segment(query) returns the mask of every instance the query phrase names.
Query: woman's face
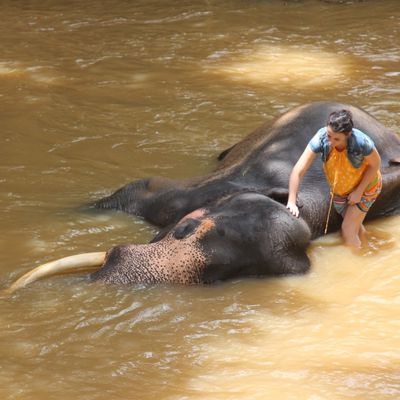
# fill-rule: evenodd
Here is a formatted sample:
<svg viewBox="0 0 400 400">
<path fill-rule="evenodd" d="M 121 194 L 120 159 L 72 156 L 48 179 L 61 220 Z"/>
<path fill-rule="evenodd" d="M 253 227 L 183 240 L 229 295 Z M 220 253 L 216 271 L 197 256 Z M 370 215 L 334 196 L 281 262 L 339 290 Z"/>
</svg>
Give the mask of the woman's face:
<svg viewBox="0 0 400 400">
<path fill-rule="evenodd" d="M 347 144 L 348 134 L 340 132 L 334 132 L 330 126 L 327 126 L 327 133 L 328 139 L 332 147 L 334 147 L 338 150 L 344 150 L 347 146 Z"/>
</svg>

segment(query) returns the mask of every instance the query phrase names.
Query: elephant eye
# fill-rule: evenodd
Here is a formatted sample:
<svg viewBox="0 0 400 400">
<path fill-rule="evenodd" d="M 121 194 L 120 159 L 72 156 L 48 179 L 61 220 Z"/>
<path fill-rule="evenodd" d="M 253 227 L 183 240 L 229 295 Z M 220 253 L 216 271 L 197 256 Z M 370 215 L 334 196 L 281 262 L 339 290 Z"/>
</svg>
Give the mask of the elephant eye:
<svg viewBox="0 0 400 400">
<path fill-rule="evenodd" d="M 176 227 L 175 231 L 173 233 L 173 237 L 176 239 L 180 240 L 190 236 L 200 224 L 201 221 L 193 219 L 188 219 Z"/>
</svg>

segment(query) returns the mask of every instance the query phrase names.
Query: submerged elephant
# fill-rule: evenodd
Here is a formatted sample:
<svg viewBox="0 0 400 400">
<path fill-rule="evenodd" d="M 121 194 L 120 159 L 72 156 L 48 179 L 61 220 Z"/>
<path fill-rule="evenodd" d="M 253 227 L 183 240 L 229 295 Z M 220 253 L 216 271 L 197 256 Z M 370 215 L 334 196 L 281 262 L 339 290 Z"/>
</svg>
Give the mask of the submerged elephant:
<svg viewBox="0 0 400 400">
<path fill-rule="evenodd" d="M 220 154 L 218 168 L 207 176 L 190 180 L 176 181 L 163 178 L 148 178 L 130 183 L 109 196 L 96 202 L 95 207 L 102 209 L 116 209 L 141 217 L 162 228 L 149 244 L 116 246 L 107 252 L 79 256 L 78 267 L 101 266 L 90 278 L 116 284 L 145 283 L 210 283 L 215 281 L 247 276 L 274 276 L 305 273 L 311 264 L 305 251 L 311 240 L 323 234 L 329 207 L 329 190 L 323 171 L 321 160 L 316 160 L 303 179 L 299 194 L 300 218 L 293 217 L 285 206 L 288 194 L 288 180 L 292 168 L 310 139 L 319 128 L 325 125 L 329 114 L 338 109 L 347 108 L 352 112 L 355 127 L 367 133 L 374 141 L 382 160 L 383 191 L 366 218 L 371 219 L 400 213 L 400 138 L 386 128 L 364 110 L 348 105 L 330 102 L 320 102 L 300 106 L 284 114 L 271 123 L 266 123 L 231 148 Z M 76 259 L 72 257 L 37 268 L 12 285 L 13 290 L 58 268 L 69 270 L 76 267 Z M 332 210 L 329 220 L 329 233 L 339 229 L 341 217 Z"/>
</svg>

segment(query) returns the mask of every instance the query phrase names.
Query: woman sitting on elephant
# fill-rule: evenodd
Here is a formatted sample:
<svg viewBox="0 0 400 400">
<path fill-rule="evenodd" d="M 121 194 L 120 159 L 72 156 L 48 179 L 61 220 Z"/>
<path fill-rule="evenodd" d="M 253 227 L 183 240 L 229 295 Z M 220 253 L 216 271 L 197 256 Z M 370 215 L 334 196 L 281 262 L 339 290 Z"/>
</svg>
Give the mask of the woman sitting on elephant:
<svg viewBox="0 0 400 400">
<path fill-rule="evenodd" d="M 297 194 L 301 179 L 312 163 L 318 153 L 322 153 L 325 174 L 329 183 L 335 209 L 343 217 L 342 234 L 345 244 L 358 248 L 362 245 L 360 239 L 365 231 L 362 223 L 369 209 L 375 201 L 381 191 L 382 185 L 382 180 L 380 172 L 380 157 L 371 138 L 361 131 L 353 128 L 352 116 L 349 110 L 334 111 L 329 116 L 327 126 L 320 129 L 311 140 L 291 172 L 289 183 L 289 195 L 287 207 L 294 216 L 298 217 L 299 210 L 296 204 Z"/>
</svg>

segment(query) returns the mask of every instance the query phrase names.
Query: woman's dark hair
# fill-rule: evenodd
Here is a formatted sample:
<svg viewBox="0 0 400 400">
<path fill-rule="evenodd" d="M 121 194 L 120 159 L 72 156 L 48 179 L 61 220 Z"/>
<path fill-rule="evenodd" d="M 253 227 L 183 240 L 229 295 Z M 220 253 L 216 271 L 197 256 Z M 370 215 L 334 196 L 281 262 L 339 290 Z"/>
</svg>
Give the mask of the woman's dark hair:
<svg viewBox="0 0 400 400">
<path fill-rule="evenodd" d="M 352 131 L 353 127 L 352 115 L 350 111 L 344 109 L 342 110 L 333 112 L 329 115 L 328 122 L 328 126 L 330 126 L 334 132 L 339 133 L 348 133 Z"/>
</svg>

